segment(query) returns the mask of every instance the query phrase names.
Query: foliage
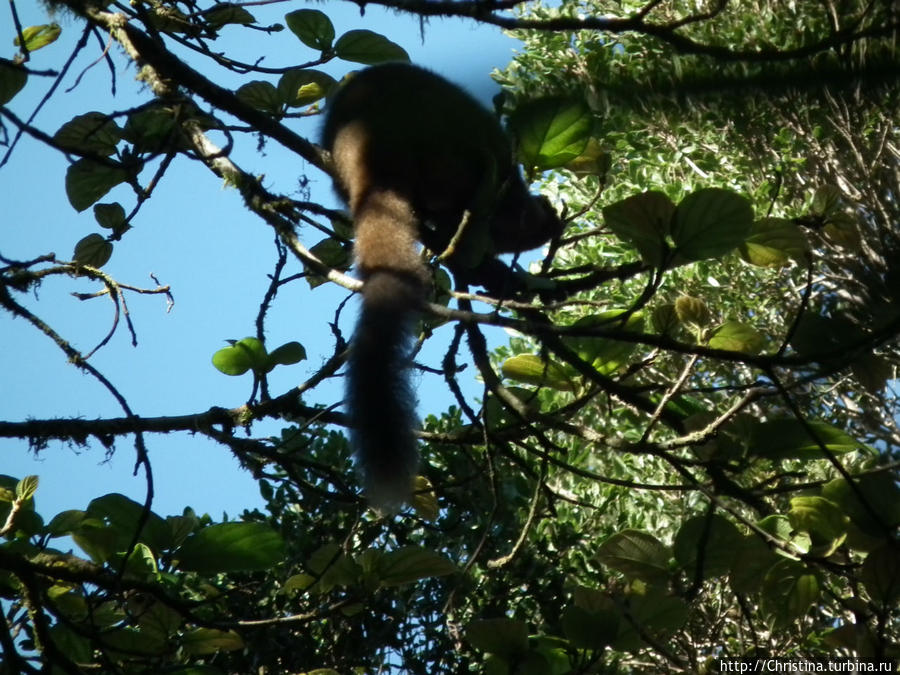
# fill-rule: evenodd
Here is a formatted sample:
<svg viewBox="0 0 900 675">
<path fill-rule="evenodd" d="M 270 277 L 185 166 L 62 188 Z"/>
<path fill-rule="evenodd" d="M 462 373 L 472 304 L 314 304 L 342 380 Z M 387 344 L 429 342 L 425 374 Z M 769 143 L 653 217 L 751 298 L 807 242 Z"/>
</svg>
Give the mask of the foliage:
<svg viewBox="0 0 900 675">
<path fill-rule="evenodd" d="M 335 284 L 350 290 L 347 219 L 318 204 L 271 192 L 233 159 L 232 147 L 276 142 L 325 172 L 329 159 L 289 122 L 314 113 L 337 82 L 315 67 L 335 59 L 364 64 L 408 58 L 401 46 L 371 31 L 338 32 L 325 12 L 301 8 L 282 17 L 291 34 L 316 56 L 306 64 L 276 70 L 231 59 L 212 45 L 224 30 L 275 34 L 282 24 L 259 25 L 250 4 L 73 2 L 73 25 L 110 34 L 147 86 L 145 104 L 123 111 L 98 101 L 57 130 L 39 130 L 13 112 L 17 95 L 44 74 L 28 64 L 61 34 L 57 23 L 14 29 L 18 54 L 0 63 L 0 121 L 72 158 L 62 189 L 75 211 L 89 209 L 107 234 L 85 234 L 68 262 L 47 254 L 24 262 L 0 258 L 0 307 L 54 341 L 74 365 L 104 384 L 123 409 L 123 418 L 0 421 L 0 434 L 43 447 L 53 439 L 112 448 L 130 434 L 149 481 L 146 504 L 113 493 L 49 518 L 35 510 L 37 477 L 0 477 L 1 672 L 128 673 L 581 673 L 710 672 L 721 657 L 900 657 L 900 507 L 896 381 L 900 324 L 898 209 L 900 149 L 894 36 L 900 25 L 892 3 L 563 1 L 556 6 L 522 5 L 515 17 L 470 0 L 440 5 L 443 11 L 514 29 L 526 48 L 499 78 L 508 90 L 503 104 L 526 169 L 566 213 L 570 228 L 531 269 L 534 294 L 474 303 L 469 293 L 438 291 L 422 329 L 423 343 L 441 321 L 454 324 L 441 364 L 427 364 L 457 397 L 457 406 L 425 419 L 418 493 L 403 517 L 382 520 L 366 510 L 349 460 L 343 418 L 316 388 L 340 369 L 345 342 L 335 320 L 333 353 L 303 385 L 271 396 L 266 375 L 307 358 L 299 342 L 268 348 L 264 320 L 279 287 L 303 279 L 310 294 Z M 214 353 L 213 365 L 226 375 L 253 374 L 248 403 L 172 417 L 140 417 L 85 355 L 21 300 L 48 276 L 82 276 L 106 291 L 119 309 L 132 288 L 101 270 L 141 224 L 140 209 L 172 164 L 195 158 L 242 195 L 246 207 L 279 236 L 269 290 L 260 303 L 256 333 Z M 258 481 L 267 508 L 217 523 L 190 510 L 166 518 L 153 511 L 147 436 L 175 432 L 201 433 L 235 454 Z M 461 360 L 474 363 L 484 386 L 481 399 L 463 393 Z M 485 325 L 516 331 L 509 345 L 488 353 Z M 134 190 L 130 204 L 100 201 L 121 184 Z M 241 75 L 240 86 L 219 84 L 213 64 Z M 267 438 L 243 435 L 274 419 L 284 426 Z M 435 3 L 384 2 L 411 12 L 436 12 Z M 304 223 L 327 236 L 310 247 Z M 289 253 L 300 271 L 286 278 Z M 444 308 L 451 295 L 461 311 Z"/>
</svg>

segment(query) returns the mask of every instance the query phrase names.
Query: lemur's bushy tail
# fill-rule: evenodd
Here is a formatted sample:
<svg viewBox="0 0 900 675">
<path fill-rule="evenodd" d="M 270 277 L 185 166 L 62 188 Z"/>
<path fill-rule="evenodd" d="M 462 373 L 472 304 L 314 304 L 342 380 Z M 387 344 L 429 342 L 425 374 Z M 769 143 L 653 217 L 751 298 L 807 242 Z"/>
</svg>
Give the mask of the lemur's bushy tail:
<svg viewBox="0 0 900 675">
<path fill-rule="evenodd" d="M 413 431 L 417 425 L 415 410 L 416 400 L 410 379 L 409 356 L 413 328 L 420 300 L 421 290 L 415 281 L 389 270 L 371 272 L 364 284 L 362 307 L 351 350 L 347 382 L 347 402 L 353 428 L 351 435 L 371 506 L 381 512 L 395 512 L 410 497 L 418 464 L 417 444 Z"/>
</svg>

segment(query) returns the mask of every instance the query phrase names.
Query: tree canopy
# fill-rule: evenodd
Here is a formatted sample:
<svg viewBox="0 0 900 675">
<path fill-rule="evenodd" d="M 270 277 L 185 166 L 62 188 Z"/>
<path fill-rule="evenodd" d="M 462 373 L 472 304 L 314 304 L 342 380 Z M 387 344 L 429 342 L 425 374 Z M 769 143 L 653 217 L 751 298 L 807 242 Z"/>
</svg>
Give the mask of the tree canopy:
<svg viewBox="0 0 900 675">
<path fill-rule="evenodd" d="M 344 301 L 361 287 L 351 272 L 351 222 L 308 189 L 331 168 L 307 119 L 318 116 L 339 81 L 320 68 L 328 63 L 354 68 L 409 57 L 388 34 L 335 28 L 327 4 L 316 10 L 255 2 L 53 0 L 45 24 L 23 26 L 13 1 L 0 66 L 0 167 L 39 144 L 68 158 L 66 176 L 47 176 L 44 190 L 64 192 L 74 212 L 92 212 L 95 223 L 67 257 L 38 250 L 19 260 L 0 253 L 0 308 L 56 347 L 115 401 L 120 412 L 89 419 L 74 404 L 69 416 L 0 420 L 0 433 L 27 453 L 61 444 L 133 453 L 148 485 L 143 503 L 117 493 L 99 494 L 80 510 L 41 513 L 39 477 L 0 475 L 0 673 L 488 673 L 492 675 L 719 672 L 722 658 L 865 658 L 884 661 L 900 658 L 900 436 L 896 377 L 900 356 L 900 138 L 896 3 L 872 1 L 564 1 L 553 4 L 467 0 L 374 0 L 370 3 L 423 17 L 459 17 L 511 31 L 523 44 L 514 61 L 494 74 L 505 92 L 496 100 L 528 179 L 561 210 L 568 229 L 526 266 L 530 291 L 499 298 L 454 283 L 434 259 L 435 288 L 415 344 L 421 389 L 444 388 L 454 397 L 449 409 L 420 409 L 422 466 L 412 505 L 394 518 L 369 511 L 354 471 L 337 389 L 354 320 Z M 250 336 L 208 353 L 220 375 L 247 384 L 243 400 L 156 415 L 134 407 L 117 383 L 129 378 L 128 364 L 94 365 L 114 332 L 135 332 L 127 304 L 133 294 L 178 295 L 163 279 L 148 289 L 103 269 L 134 241 L 149 202 L 178 166 L 193 163 L 235 193 L 261 226 L 254 236 L 275 241 L 265 293 L 242 313 Z M 221 520 L 193 512 L 156 513 L 151 449 L 161 434 L 202 435 L 236 457 L 257 482 L 266 506 Z M 60 128 L 43 128 L 34 118 L 71 74 L 73 57 L 96 42 L 94 58 L 114 76 L 130 70 L 141 80 L 140 102 L 123 110 L 111 99 L 86 101 Z M 85 281 L 114 307 L 113 328 L 98 347 L 86 352 L 45 314 L 54 297 Z M 266 180 L 267 157 L 278 147 L 307 168 L 299 187 Z M 270 40 L 287 31 L 311 58 L 275 67 Z M 41 61 L 42 50 L 63 31 L 81 31 L 73 52 L 61 62 Z M 273 339 L 267 321 L 275 311 L 296 313 L 298 335 Z M 300 324 L 317 323 L 332 339 L 315 354 L 300 336 Z M 53 83 L 34 111 L 16 107 L 25 90 Z M 254 60 L 219 47 L 225 36 L 244 34 Z M 300 361 L 314 365 L 306 381 L 278 388 Z M 241 267 L 243 251 L 234 249 L 221 268 Z"/>
</svg>

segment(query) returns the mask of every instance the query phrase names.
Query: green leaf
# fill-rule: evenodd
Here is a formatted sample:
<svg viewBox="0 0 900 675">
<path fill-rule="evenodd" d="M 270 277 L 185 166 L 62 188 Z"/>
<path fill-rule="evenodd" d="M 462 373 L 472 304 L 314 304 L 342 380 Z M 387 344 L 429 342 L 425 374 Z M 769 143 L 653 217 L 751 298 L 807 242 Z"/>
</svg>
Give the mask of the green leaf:
<svg viewBox="0 0 900 675">
<path fill-rule="evenodd" d="M 528 631 L 525 622 L 502 618 L 476 620 L 469 623 L 466 629 L 466 638 L 475 649 L 489 654 L 493 654 L 508 661 L 512 661 L 525 654 L 528 650 Z"/>
<path fill-rule="evenodd" d="M 590 108 L 581 100 L 566 99 L 553 97 L 536 100 L 520 105 L 510 117 L 510 127 L 516 139 L 520 158 L 526 167 L 543 170 L 562 166 L 580 156 L 587 146 L 593 126 L 593 118 Z"/>
<path fill-rule="evenodd" d="M 32 498 L 38 488 L 39 478 L 37 475 L 29 475 L 18 481 L 15 490 L 17 500 L 26 501 Z"/>
<path fill-rule="evenodd" d="M 280 79 L 277 88 L 281 100 L 287 107 L 298 107 L 308 105 L 329 95 L 337 85 L 337 81 L 329 75 L 320 71 L 307 69 L 293 69 L 286 72 Z"/>
<path fill-rule="evenodd" d="M 663 192 L 649 191 L 642 194 L 632 196 L 603 208 L 602 212 L 606 226 L 619 238 L 633 245 L 639 252 L 643 261 L 651 266 L 659 268 L 663 265 L 668 247 L 666 240 L 676 208 L 674 204 Z"/>
<path fill-rule="evenodd" d="M 750 441 L 750 449 L 756 455 L 774 460 L 797 459 L 823 459 L 824 457 L 819 445 L 810 435 L 803 424 L 793 418 L 786 418 L 762 422 L 754 426 Z M 813 421 L 807 423 L 819 440 L 834 454 L 843 454 L 865 447 L 844 432 L 826 423 Z"/>
<path fill-rule="evenodd" d="M 189 515 L 183 516 L 167 516 L 165 520 L 168 530 L 168 536 L 172 546 L 178 546 L 194 531 L 198 528 L 200 521 L 196 516 Z"/>
<path fill-rule="evenodd" d="M 126 562 L 126 569 L 127 573 L 141 578 L 153 578 L 158 580 L 160 576 L 156 558 L 152 551 L 146 544 L 138 543 L 131 552 Z M 124 555 L 117 556 L 120 561 L 124 558 Z"/>
<path fill-rule="evenodd" d="M 710 311 L 708 306 L 704 300 L 692 296 L 682 295 L 677 298 L 674 304 L 674 310 L 676 315 L 681 322 L 696 327 L 703 328 L 710 322 Z"/>
<path fill-rule="evenodd" d="M 220 3 L 202 13 L 208 27 L 214 31 L 219 29 L 228 24 L 249 25 L 256 23 L 255 17 L 248 11 L 239 5 L 228 3 Z"/>
<path fill-rule="evenodd" d="M 112 229 L 114 237 L 119 237 L 131 227 L 125 221 L 126 216 L 125 211 L 121 204 L 117 202 L 112 203 L 102 203 L 94 204 L 93 211 L 95 219 L 100 226 L 106 229 Z"/>
<path fill-rule="evenodd" d="M 86 518 L 80 525 L 77 531 L 72 533 L 72 538 L 79 547 L 97 564 L 104 564 L 112 559 L 118 549 L 117 544 L 117 533 L 110 527 L 106 526 L 97 519 Z"/>
<path fill-rule="evenodd" d="M 424 548 L 413 546 L 407 546 L 384 555 L 380 564 L 380 576 L 381 584 L 386 587 L 403 585 L 421 579 L 452 574 L 457 571 L 456 565 L 445 557 L 433 551 Z"/>
<path fill-rule="evenodd" d="M 82 510 L 66 510 L 58 514 L 52 518 L 46 529 L 47 533 L 50 537 L 54 537 L 63 536 L 69 534 L 77 529 L 81 523 L 87 516 L 86 512 Z"/>
<path fill-rule="evenodd" d="M 284 593 L 288 593 L 296 591 L 303 591 L 312 586 L 317 580 L 317 578 L 309 574 L 302 573 L 293 575 L 286 580 L 283 585 L 281 591 Z"/>
<path fill-rule="evenodd" d="M 619 621 L 619 614 L 610 600 L 609 608 L 603 611 L 590 611 L 576 605 L 569 605 L 563 610 L 562 619 L 562 626 L 564 634 L 577 649 L 602 649 L 612 643 L 618 633 Z"/>
<path fill-rule="evenodd" d="M 118 493 L 109 493 L 90 501 L 87 510 L 87 518 L 101 521 L 110 527 L 117 537 L 117 551 L 124 551 L 131 542 L 135 534 L 135 530 L 144 511 L 144 505 Z M 168 548 L 170 542 L 169 525 L 158 515 L 151 510 L 138 541 L 145 543 L 157 554 Z"/>
<path fill-rule="evenodd" d="M 635 342 L 602 337 L 564 337 L 562 341 L 601 374 L 612 374 L 626 364 L 629 358 L 638 346 Z M 631 312 L 621 309 L 615 309 L 582 317 L 571 326 L 578 328 L 597 328 L 599 333 L 605 330 L 638 333 L 642 332 L 644 327 L 644 314 L 640 311 Z"/>
<path fill-rule="evenodd" d="M 232 630 L 225 631 L 211 628 L 198 628 L 185 633 L 182 639 L 182 646 L 186 653 L 193 655 L 200 655 L 213 654 L 220 651 L 232 651 L 244 648 L 244 643 L 239 634 Z"/>
<path fill-rule="evenodd" d="M 121 628 L 106 632 L 100 633 L 97 638 L 100 647 L 106 651 L 112 651 L 114 656 L 121 658 L 127 654 L 127 658 L 132 659 L 137 655 L 160 656 L 168 650 L 168 646 L 163 638 L 158 635 L 143 631 L 129 628 Z"/>
<path fill-rule="evenodd" d="M 289 29 L 308 47 L 321 51 L 330 49 L 335 36 L 335 29 L 329 17 L 319 10 L 307 9 L 301 9 L 285 14 L 285 21 Z"/>
<path fill-rule="evenodd" d="M 345 244 L 334 238 L 329 238 L 321 241 L 310 248 L 310 252 L 323 263 L 335 269 L 341 270 L 345 270 L 349 268 L 352 260 L 352 254 Z M 310 288 L 314 288 L 326 282 L 326 278 L 311 272 L 307 276 L 307 281 Z"/>
<path fill-rule="evenodd" d="M 791 346 L 797 351 L 798 355 L 810 359 L 840 359 L 842 364 L 849 346 L 858 343 L 866 338 L 866 334 L 859 325 L 850 318 L 842 314 L 834 316 L 824 316 L 810 312 L 806 312 L 801 317 L 797 324 L 795 333 L 791 340 Z"/>
<path fill-rule="evenodd" d="M 790 539 L 792 529 L 786 516 L 774 514 L 760 520 L 757 524 L 760 529 L 779 540 L 786 542 Z"/>
<path fill-rule="evenodd" d="M 703 580 L 725 575 L 731 568 L 736 555 L 744 538 L 732 522 L 717 513 L 710 518 L 703 516 L 695 516 L 685 521 L 680 528 L 673 542 L 673 552 L 676 560 L 685 570 L 689 584 L 696 578 L 696 567 L 700 564 Z"/>
<path fill-rule="evenodd" d="M 172 638 L 185 621 L 182 615 L 177 611 L 158 601 L 154 600 L 149 607 L 140 602 L 137 619 L 142 631 L 159 638 L 166 639 Z"/>
<path fill-rule="evenodd" d="M 414 489 L 411 501 L 411 505 L 419 517 L 425 520 L 435 520 L 439 514 L 439 506 L 437 496 L 430 481 L 425 476 L 417 475 L 414 484 Z"/>
<path fill-rule="evenodd" d="M 81 159 L 69 166 L 66 174 L 65 189 L 70 203 L 78 212 L 83 211 L 99 200 L 114 187 L 128 179 L 128 175 L 124 169 L 118 166 L 101 164 L 89 159 Z"/>
<path fill-rule="evenodd" d="M 90 662 L 93 657 L 93 651 L 91 643 L 86 636 L 80 635 L 62 623 L 56 623 L 48 629 L 56 649 L 61 650 L 67 657 L 75 662 L 86 663 Z"/>
<path fill-rule="evenodd" d="M 597 556 L 598 561 L 607 566 L 617 570 L 629 577 L 651 582 L 668 576 L 669 549 L 651 534 L 633 529 L 627 529 L 611 536 L 600 545 Z"/>
<path fill-rule="evenodd" d="M 179 569 L 209 574 L 237 571 L 267 570 L 284 560 L 284 541 L 278 533 L 266 524 L 254 522 L 228 522 L 209 526 L 190 536 L 174 554 Z"/>
<path fill-rule="evenodd" d="M 823 497 L 817 496 L 799 496 L 791 498 L 790 502 L 791 506 L 787 516 L 794 530 L 807 532 L 816 540 L 826 542 L 838 541 L 838 546 L 846 535 L 849 519 L 836 504 Z"/>
<path fill-rule="evenodd" d="M 93 210 L 95 218 L 99 225 L 106 229 L 115 229 L 120 228 L 125 218 L 125 211 L 121 204 L 117 202 L 111 203 L 99 203 L 94 205 Z"/>
<path fill-rule="evenodd" d="M 243 102 L 259 110 L 273 114 L 280 114 L 282 111 L 282 100 L 275 86 L 267 81 L 255 80 L 242 85 L 236 92 L 236 96 Z"/>
<path fill-rule="evenodd" d="M 786 265 L 791 259 L 802 261 L 808 257 L 809 251 L 809 244 L 802 230 L 794 223 L 787 219 L 767 217 L 757 221 L 753 225 L 749 235 L 740 246 L 740 254 L 747 262 L 760 267 L 780 267 Z"/>
<path fill-rule="evenodd" d="M 270 370 L 269 357 L 262 342 L 254 337 L 247 337 L 215 352 L 212 358 L 212 363 L 216 369 L 227 375 L 234 376 L 241 375 L 250 370 L 260 373 L 264 373 Z"/>
<path fill-rule="evenodd" d="M 896 608 L 900 600 L 900 548 L 896 542 L 887 541 L 880 547 L 868 554 L 863 564 L 860 578 L 872 600 L 886 608 Z"/>
<path fill-rule="evenodd" d="M 277 365 L 292 365 L 306 359 L 306 354 L 305 349 L 299 342 L 291 341 L 280 346 L 271 352 L 268 357 L 268 362 L 270 369 Z"/>
<path fill-rule="evenodd" d="M 816 188 L 811 201 L 810 207 L 810 211 L 814 214 L 824 217 L 831 215 L 842 207 L 843 195 L 839 187 L 832 185 L 823 185 Z"/>
<path fill-rule="evenodd" d="M 79 240 L 75 246 L 73 254 L 73 259 L 80 264 L 87 265 L 92 267 L 99 268 L 106 264 L 112 255 L 113 249 L 113 244 L 100 234 L 92 233 Z"/>
<path fill-rule="evenodd" d="M 116 151 L 116 147 L 123 137 L 123 131 L 111 117 L 99 112 L 89 112 L 77 116 L 64 124 L 54 135 L 54 141 L 68 150 L 106 156 L 110 156 Z"/>
<path fill-rule="evenodd" d="M 25 69 L 9 60 L 0 58 L 0 105 L 4 105 L 10 101 L 25 85 L 27 81 L 27 73 Z"/>
<path fill-rule="evenodd" d="M 780 558 L 769 547 L 759 535 L 752 533 L 742 537 L 741 541 L 736 547 L 729 576 L 729 584 L 734 591 L 742 595 L 747 595 L 759 593 L 763 580 L 768 572 Z M 785 538 L 789 536 L 789 532 L 785 532 Z"/>
<path fill-rule="evenodd" d="M 61 27 L 55 23 L 46 24 L 26 27 L 22 31 L 22 36 L 24 39 L 24 45 L 28 52 L 33 52 L 55 41 L 59 36 L 61 32 Z M 14 46 L 21 46 L 20 38 L 17 35 L 14 40 Z"/>
<path fill-rule="evenodd" d="M 614 649 L 637 651 L 646 645 L 641 634 L 650 635 L 655 639 L 665 641 L 685 624 L 688 616 L 688 606 L 682 599 L 668 595 L 662 588 L 651 586 L 641 592 L 633 593 L 628 597 L 630 621 L 619 621 L 619 635 L 613 645 Z M 632 620 L 640 629 L 632 625 Z"/>
<path fill-rule="evenodd" d="M 720 257 L 742 243 L 750 232 L 753 222 L 753 208 L 746 198 L 732 191 L 718 188 L 705 188 L 688 195 L 677 206 L 673 217 L 671 234 L 679 255 L 689 260 L 700 260 Z"/>
<path fill-rule="evenodd" d="M 680 322 L 674 302 L 656 306 L 651 315 L 651 324 L 655 332 L 661 335 L 670 336 L 674 335 Z"/>
<path fill-rule="evenodd" d="M 580 155 L 565 164 L 564 168 L 580 176 L 596 176 L 602 178 L 606 176 L 612 164 L 611 155 L 606 151 L 603 143 L 593 135 L 588 140 L 585 148 Z"/>
<path fill-rule="evenodd" d="M 312 554 L 306 564 L 307 570 L 320 577 L 315 589 L 325 593 L 335 586 L 344 587 L 352 586 L 358 583 L 363 574 L 361 566 L 349 556 L 344 553 L 339 544 L 332 542 L 323 545 Z M 367 552 L 375 557 L 382 552 L 370 548 Z"/>
<path fill-rule="evenodd" d="M 900 490 L 893 475 L 888 471 L 882 471 L 853 478 L 856 490 L 843 478 L 833 479 L 822 488 L 822 495 L 839 506 L 842 512 L 847 514 L 853 523 L 864 533 L 872 537 L 883 537 L 886 528 L 890 530 L 900 525 Z M 860 500 L 860 493 L 864 502 Z"/>
<path fill-rule="evenodd" d="M 123 138 L 134 145 L 134 151 L 155 153 L 164 151 L 172 145 L 172 141 L 179 138 L 178 134 L 174 133 L 176 129 L 176 119 L 174 111 L 170 108 L 159 105 L 140 109 L 129 114 L 122 134 Z M 184 111 L 181 110 L 179 119 L 183 120 Z"/>
<path fill-rule="evenodd" d="M 384 62 L 397 61 L 409 62 L 409 55 L 403 48 L 379 34 L 369 30 L 361 29 L 345 32 L 337 41 L 334 46 L 335 52 L 338 57 L 345 60 L 370 65 Z"/>
<path fill-rule="evenodd" d="M 709 347 L 755 355 L 761 351 L 765 343 L 765 337 L 751 326 L 737 321 L 729 321 L 716 328 L 708 340 Z"/>
<path fill-rule="evenodd" d="M 516 381 L 543 387 L 550 387 L 562 391 L 573 391 L 575 387 L 572 377 L 566 369 L 557 363 L 545 359 L 538 355 L 532 354 L 521 354 L 506 359 L 501 366 L 502 375 Z"/>
<path fill-rule="evenodd" d="M 789 625 L 796 619 L 806 614 L 813 606 L 819 594 L 819 585 L 816 576 L 808 572 L 805 566 L 792 560 L 779 560 L 765 577 L 762 588 L 762 610 L 774 620 L 776 627 L 783 628 Z"/>
</svg>

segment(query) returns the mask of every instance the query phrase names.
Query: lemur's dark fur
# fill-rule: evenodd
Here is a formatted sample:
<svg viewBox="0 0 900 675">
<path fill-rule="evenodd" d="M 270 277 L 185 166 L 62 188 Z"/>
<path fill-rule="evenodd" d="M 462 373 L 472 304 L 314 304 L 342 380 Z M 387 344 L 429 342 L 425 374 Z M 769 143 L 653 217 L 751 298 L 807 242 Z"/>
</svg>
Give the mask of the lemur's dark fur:
<svg viewBox="0 0 900 675">
<path fill-rule="evenodd" d="M 404 63 L 378 65 L 359 72 L 329 102 L 322 143 L 332 154 L 336 176 L 336 189 L 348 204 L 354 220 L 356 263 L 364 283 L 362 311 L 352 344 L 347 383 L 347 403 L 353 427 L 353 442 L 366 482 L 370 503 L 380 511 L 395 511 L 410 495 L 417 466 L 415 399 L 409 380 L 408 354 L 413 326 L 429 282 L 429 274 L 416 247 L 419 241 L 437 254 L 446 254 L 445 263 L 459 280 L 487 284 L 497 263 L 495 253 L 524 251 L 539 246 L 562 232 L 562 223 L 548 201 L 530 194 L 521 176 L 508 141 L 495 117 L 463 90 L 431 72 Z"/>
</svg>

